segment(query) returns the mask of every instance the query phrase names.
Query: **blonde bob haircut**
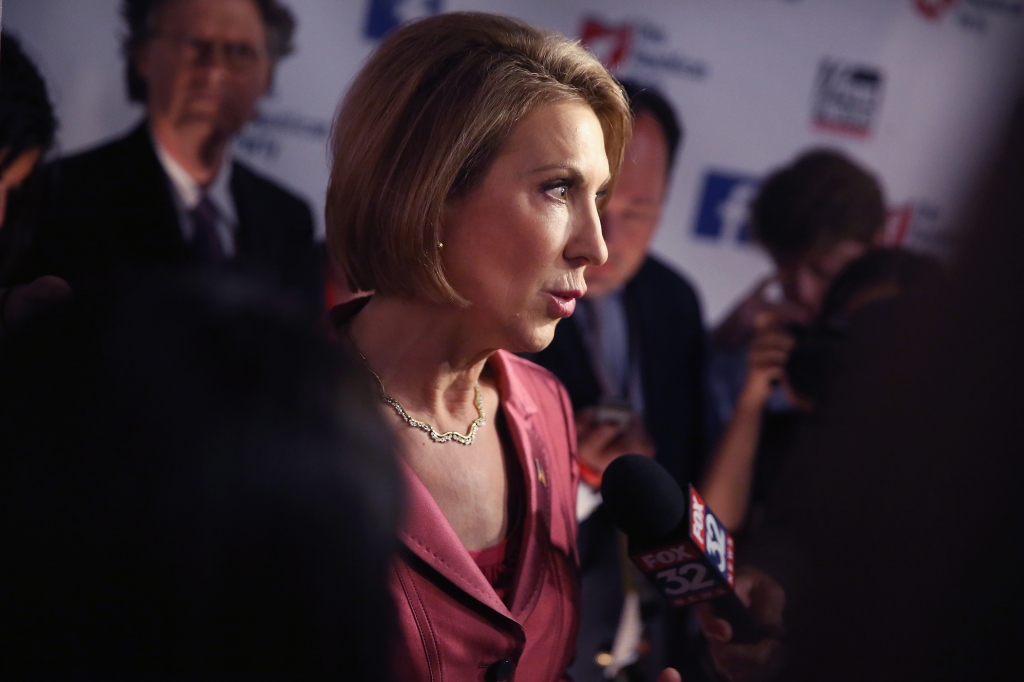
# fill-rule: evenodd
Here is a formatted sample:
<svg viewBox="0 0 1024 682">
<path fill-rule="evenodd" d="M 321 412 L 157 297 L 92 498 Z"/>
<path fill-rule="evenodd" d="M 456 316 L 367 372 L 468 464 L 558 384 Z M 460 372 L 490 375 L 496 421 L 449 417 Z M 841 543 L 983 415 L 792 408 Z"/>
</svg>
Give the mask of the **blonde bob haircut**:
<svg viewBox="0 0 1024 682">
<path fill-rule="evenodd" d="M 578 43 L 504 16 L 468 12 L 445 14 L 417 21 L 393 32 L 370 57 L 343 100 L 334 123 L 331 141 L 332 163 L 326 201 L 327 248 L 353 291 L 373 290 L 382 295 L 425 298 L 437 302 L 463 303 L 444 275 L 441 254 L 442 231 L 447 203 L 470 192 L 482 178 L 518 122 L 538 107 L 572 100 L 590 106 L 601 123 L 613 187 L 631 127 L 628 104 L 619 85 L 599 62 Z"/>
</svg>

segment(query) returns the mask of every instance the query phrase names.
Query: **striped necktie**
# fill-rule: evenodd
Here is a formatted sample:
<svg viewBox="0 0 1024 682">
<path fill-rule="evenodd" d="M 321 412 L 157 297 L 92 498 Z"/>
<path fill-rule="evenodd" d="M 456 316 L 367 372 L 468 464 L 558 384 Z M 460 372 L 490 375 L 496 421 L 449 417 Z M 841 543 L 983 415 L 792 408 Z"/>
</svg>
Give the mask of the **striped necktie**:
<svg viewBox="0 0 1024 682">
<path fill-rule="evenodd" d="M 224 262 L 226 258 L 217 230 L 218 211 L 209 198 L 204 194 L 199 203 L 190 213 L 194 229 L 190 247 L 191 251 L 200 259 L 206 263 L 216 264 Z"/>
</svg>

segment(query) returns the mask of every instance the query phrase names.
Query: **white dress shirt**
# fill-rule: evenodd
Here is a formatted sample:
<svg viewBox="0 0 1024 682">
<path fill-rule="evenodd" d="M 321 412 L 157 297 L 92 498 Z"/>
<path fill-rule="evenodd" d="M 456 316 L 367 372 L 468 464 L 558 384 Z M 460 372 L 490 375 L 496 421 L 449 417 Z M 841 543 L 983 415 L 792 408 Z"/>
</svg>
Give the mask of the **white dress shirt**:
<svg viewBox="0 0 1024 682">
<path fill-rule="evenodd" d="M 230 157 L 226 158 L 213 181 L 205 188 L 195 181 L 192 177 L 151 134 L 151 138 L 158 159 L 170 181 L 179 223 L 185 243 L 191 243 L 195 230 L 192 214 L 205 194 L 217 211 L 216 231 L 224 256 L 229 259 L 236 254 L 235 234 L 238 227 L 237 211 L 230 189 L 232 162 Z"/>
<path fill-rule="evenodd" d="M 577 326 L 601 391 L 601 401 L 628 404 L 635 414 L 643 416 L 644 412 L 644 402 L 636 348 L 631 348 L 628 321 L 625 305 L 624 290 L 620 289 L 601 297 L 582 298 L 569 322 Z M 600 492 L 580 481 L 577 499 L 577 520 L 581 523 L 591 515 L 603 502 Z"/>
<path fill-rule="evenodd" d="M 571 321 L 579 330 L 602 393 L 601 400 L 629 405 L 636 414 L 644 415 L 644 404 L 637 350 L 631 347 L 628 321 L 623 288 L 601 297 L 589 297 L 581 300 Z"/>
</svg>

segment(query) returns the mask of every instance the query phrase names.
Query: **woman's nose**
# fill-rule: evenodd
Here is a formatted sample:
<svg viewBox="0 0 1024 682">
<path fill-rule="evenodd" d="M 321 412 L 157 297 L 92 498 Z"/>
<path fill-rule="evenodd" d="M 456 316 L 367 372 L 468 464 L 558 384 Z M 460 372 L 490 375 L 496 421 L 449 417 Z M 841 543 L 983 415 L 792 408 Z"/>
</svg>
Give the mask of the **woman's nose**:
<svg viewBox="0 0 1024 682">
<path fill-rule="evenodd" d="M 606 262 L 608 258 L 608 249 L 603 235 L 601 220 L 596 205 L 592 205 L 573 216 L 572 234 L 566 246 L 565 257 L 571 261 L 579 261 L 578 265 L 600 265 Z"/>
</svg>

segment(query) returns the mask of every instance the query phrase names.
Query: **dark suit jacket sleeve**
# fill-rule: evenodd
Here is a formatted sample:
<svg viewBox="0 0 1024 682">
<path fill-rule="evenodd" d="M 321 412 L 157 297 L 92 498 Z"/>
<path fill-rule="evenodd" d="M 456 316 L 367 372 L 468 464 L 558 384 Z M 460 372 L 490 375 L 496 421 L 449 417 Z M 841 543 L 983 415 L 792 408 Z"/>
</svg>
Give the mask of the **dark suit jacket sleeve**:
<svg viewBox="0 0 1024 682">
<path fill-rule="evenodd" d="M 23 282 L 47 273 L 65 278 L 76 292 L 84 292 L 103 286 L 120 277 L 187 265 L 189 258 L 180 227 L 170 184 L 153 148 L 144 121 L 128 135 L 80 154 L 54 162 L 46 169 L 53 188 L 19 279 Z M 323 313 L 325 259 L 323 247 L 315 243 L 312 215 L 307 203 L 236 161 L 232 170 L 231 190 L 238 216 L 237 253 L 230 267 L 291 295 L 303 306 L 311 322 Z"/>
<path fill-rule="evenodd" d="M 326 266 L 325 248 L 314 241 L 314 224 L 311 210 L 305 201 L 239 163 L 235 163 L 232 180 L 232 191 L 239 219 L 238 257 L 243 267 L 258 271 L 302 304 L 312 319 L 318 319 L 324 308 L 324 282 Z"/>
<path fill-rule="evenodd" d="M 647 427 L 658 448 L 658 459 L 682 485 L 697 481 L 702 471 L 708 446 L 706 366 L 707 362 L 707 344 L 699 300 L 695 290 L 684 278 L 650 255 L 640 270 L 626 286 L 627 314 L 630 318 L 631 334 L 639 345 Z"/>
<path fill-rule="evenodd" d="M 49 188 L 32 247 L 26 257 L 26 264 L 19 278 L 25 281 L 41 275 L 57 275 L 67 280 L 75 291 L 83 292 L 104 284 L 117 273 L 134 269 L 147 270 L 179 263 L 184 255 L 184 245 L 168 181 L 153 150 L 146 127 L 143 122 L 126 136 L 85 152 L 53 162 L 44 168 Z"/>
</svg>

